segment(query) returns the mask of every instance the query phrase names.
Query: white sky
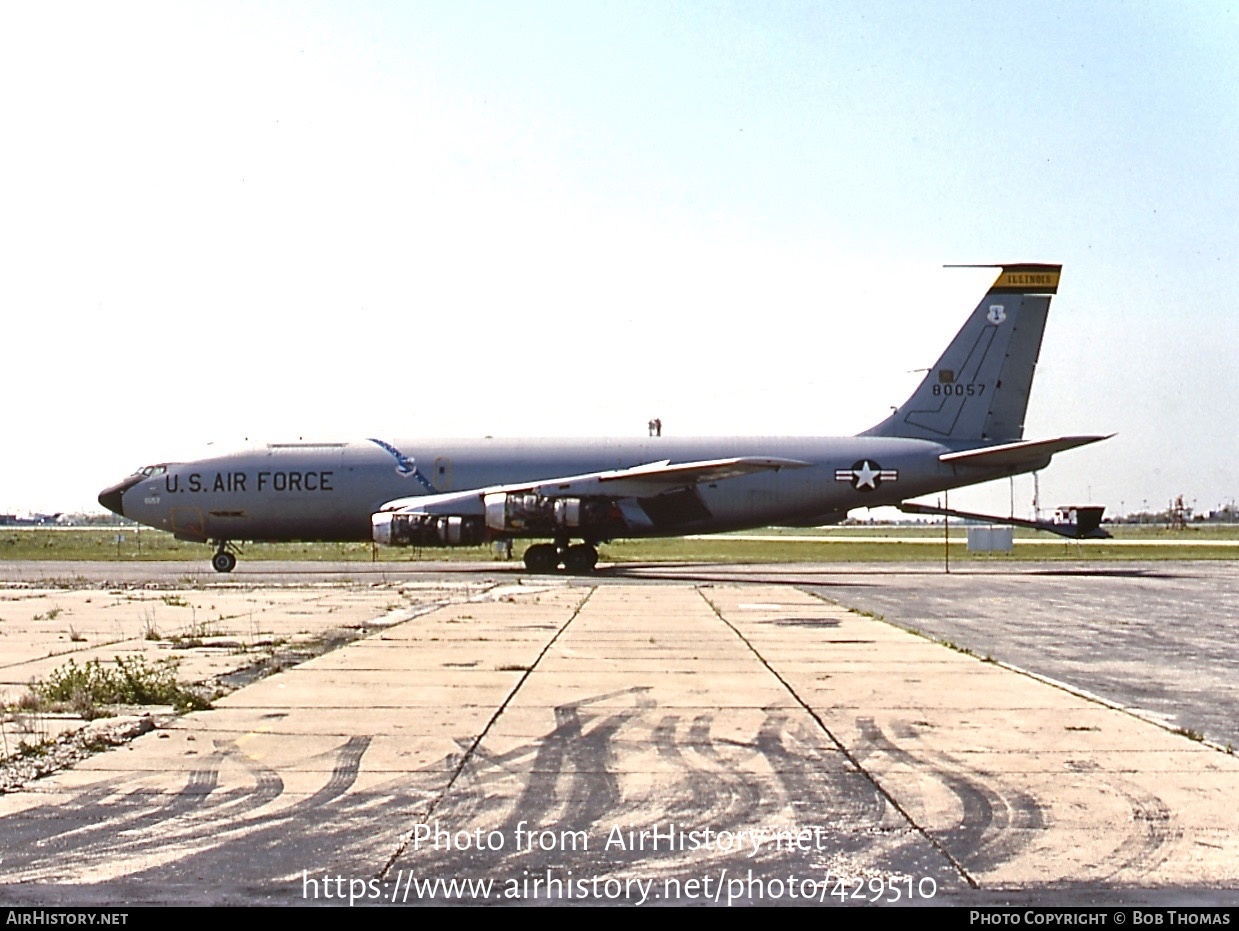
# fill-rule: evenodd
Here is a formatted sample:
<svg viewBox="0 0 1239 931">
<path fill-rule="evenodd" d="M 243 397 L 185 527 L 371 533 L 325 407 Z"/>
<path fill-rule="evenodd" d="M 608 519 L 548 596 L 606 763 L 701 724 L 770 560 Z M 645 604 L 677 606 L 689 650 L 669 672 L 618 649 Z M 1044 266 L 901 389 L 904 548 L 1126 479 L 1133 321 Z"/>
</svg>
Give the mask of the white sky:
<svg viewBox="0 0 1239 931">
<path fill-rule="evenodd" d="M 1044 342 L 1025 435 L 1119 432 L 1110 442 L 1062 456 L 1042 476 L 1042 502 L 1162 507 L 1176 493 L 1206 510 L 1239 496 L 1239 8 L 1232 3 L 573 2 L 557 3 L 10 3 L 0 6 L 0 329 L 6 398 L 0 470 L 0 511 L 97 509 L 96 493 L 140 465 L 279 439 L 505 435 L 640 435 L 655 414 L 672 434 L 853 434 L 905 399 L 985 290 L 990 272 L 940 268 L 950 262 L 1050 261 L 1066 266 Z M 1007 507 L 1006 481 L 951 496 L 955 507 Z M 1032 479 L 1017 480 L 1017 513 L 1026 513 Z"/>
</svg>

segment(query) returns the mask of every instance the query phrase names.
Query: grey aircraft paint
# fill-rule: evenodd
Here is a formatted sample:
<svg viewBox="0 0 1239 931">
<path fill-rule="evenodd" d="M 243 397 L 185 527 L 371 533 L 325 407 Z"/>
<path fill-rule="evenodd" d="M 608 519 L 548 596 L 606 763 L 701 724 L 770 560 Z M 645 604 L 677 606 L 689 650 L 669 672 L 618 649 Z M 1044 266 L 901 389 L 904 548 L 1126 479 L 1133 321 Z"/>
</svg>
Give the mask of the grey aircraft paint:
<svg viewBox="0 0 1239 931">
<path fill-rule="evenodd" d="M 530 569 L 593 569 L 597 543 L 616 538 L 715 532 L 780 524 L 807 526 L 838 522 L 853 508 L 898 504 L 910 498 L 1044 468 L 1054 453 L 1104 438 L 1089 436 L 1023 442 L 1023 423 L 1051 295 L 1057 292 L 1060 265 L 1003 265 L 995 282 L 909 400 L 879 425 L 850 438 L 724 437 L 716 438 L 411 440 L 380 438 L 333 444 L 280 444 L 205 460 L 149 466 L 101 493 L 99 501 L 114 512 L 188 540 L 218 544 L 214 567 L 227 572 L 236 563 L 227 546 L 232 541 L 371 540 L 398 545 L 469 545 L 520 537 L 553 539 L 555 544 L 531 547 Z"/>
</svg>

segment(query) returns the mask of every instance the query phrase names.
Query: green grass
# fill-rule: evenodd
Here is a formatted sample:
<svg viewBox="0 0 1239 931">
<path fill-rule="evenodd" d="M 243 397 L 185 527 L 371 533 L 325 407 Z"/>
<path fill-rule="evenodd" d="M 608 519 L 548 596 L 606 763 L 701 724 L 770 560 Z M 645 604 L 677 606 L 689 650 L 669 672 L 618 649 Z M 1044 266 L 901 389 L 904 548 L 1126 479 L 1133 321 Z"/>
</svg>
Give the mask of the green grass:
<svg viewBox="0 0 1239 931">
<path fill-rule="evenodd" d="M 813 530 L 768 529 L 755 532 L 770 536 L 822 536 L 832 538 L 816 542 L 738 539 L 727 534 L 698 539 L 673 538 L 617 541 L 600 548 L 604 562 L 866 562 L 943 561 L 942 528 L 875 525 L 824 528 Z M 1193 526 L 1182 532 L 1159 527 L 1127 525 L 1111 528 L 1117 539 L 1145 544 L 1117 546 L 1105 541 L 1089 541 L 1081 544 L 1017 530 L 1013 554 L 968 554 L 963 526 L 952 528 L 951 559 L 953 563 L 1015 561 L 1237 559 L 1239 548 L 1214 544 L 1239 538 L 1239 527 L 1220 525 Z M 124 530 L 125 541 L 117 546 L 114 529 L 8 529 L 0 531 L 0 560 L 186 561 L 205 565 L 212 551 L 207 545 L 179 542 L 166 532 L 144 529 L 141 533 L 140 553 L 134 528 Z M 373 549 L 368 542 L 349 543 L 290 543 L 245 545 L 241 563 L 264 560 L 371 562 Z M 415 550 L 378 548 L 379 562 L 413 562 L 421 560 L 488 561 L 495 559 L 490 546 Z M 1050 540 L 1048 545 L 1019 545 L 1023 539 Z M 525 546 L 518 540 L 513 561 L 519 560 Z M 925 542 L 903 542 L 918 537 Z"/>
<path fill-rule="evenodd" d="M 754 533 L 792 537 L 819 536 L 830 538 L 848 537 L 861 539 L 879 537 L 920 538 L 941 541 L 944 532 L 941 525 L 895 525 L 875 523 L 831 526 L 812 528 L 785 528 L 773 527 L 755 531 L 737 532 L 741 536 Z M 1172 530 L 1161 524 L 1135 524 L 1105 525 L 1107 529 L 1119 540 L 1147 540 L 1151 542 L 1182 541 L 1206 542 L 1239 540 L 1239 525 L 1216 523 L 1192 523 L 1184 530 Z M 1013 530 L 1015 540 L 1054 540 L 1048 533 L 1016 526 Z M 950 526 L 952 539 L 965 539 L 965 525 L 953 519 Z"/>
<path fill-rule="evenodd" d="M 44 679 L 32 682 L 24 704 L 37 706 L 68 709 L 88 717 L 98 716 L 100 705 L 171 705 L 180 710 L 197 710 L 209 707 L 209 703 L 180 684 L 177 677 L 178 662 L 170 659 L 150 662 L 141 656 L 123 657 L 117 656 L 113 664 L 105 665 L 95 658 L 80 666 L 72 659 L 52 672 Z"/>
</svg>

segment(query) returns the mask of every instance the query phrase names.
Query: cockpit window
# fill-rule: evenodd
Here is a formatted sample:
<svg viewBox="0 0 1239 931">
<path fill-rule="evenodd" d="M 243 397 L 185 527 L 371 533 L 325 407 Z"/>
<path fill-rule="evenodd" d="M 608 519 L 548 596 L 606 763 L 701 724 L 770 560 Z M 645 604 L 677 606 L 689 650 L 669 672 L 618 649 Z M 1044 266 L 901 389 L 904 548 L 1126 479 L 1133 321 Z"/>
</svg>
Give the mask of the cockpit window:
<svg viewBox="0 0 1239 931">
<path fill-rule="evenodd" d="M 167 471 L 167 464 L 160 464 L 143 467 L 135 471 L 134 475 L 141 475 L 145 477 L 150 477 L 162 475 Z"/>
</svg>

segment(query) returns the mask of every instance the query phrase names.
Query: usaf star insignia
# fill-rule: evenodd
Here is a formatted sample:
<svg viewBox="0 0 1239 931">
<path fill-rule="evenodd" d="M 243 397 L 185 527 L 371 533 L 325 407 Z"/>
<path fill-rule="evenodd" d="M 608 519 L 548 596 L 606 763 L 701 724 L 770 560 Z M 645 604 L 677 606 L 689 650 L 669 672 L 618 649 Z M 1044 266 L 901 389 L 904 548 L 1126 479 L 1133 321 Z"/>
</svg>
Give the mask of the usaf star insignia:
<svg viewBox="0 0 1239 931">
<path fill-rule="evenodd" d="M 898 471 L 891 469 L 882 469 L 880 465 L 870 460 L 859 460 L 849 469 L 842 469 L 836 470 L 835 477 L 836 481 L 848 481 L 857 492 L 868 492 L 876 490 L 884 482 L 888 481 L 892 482 L 898 480 Z"/>
</svg>

